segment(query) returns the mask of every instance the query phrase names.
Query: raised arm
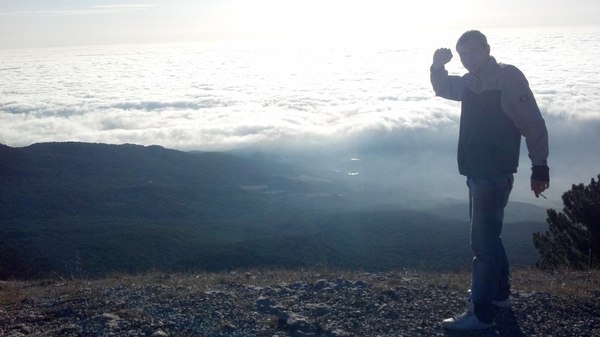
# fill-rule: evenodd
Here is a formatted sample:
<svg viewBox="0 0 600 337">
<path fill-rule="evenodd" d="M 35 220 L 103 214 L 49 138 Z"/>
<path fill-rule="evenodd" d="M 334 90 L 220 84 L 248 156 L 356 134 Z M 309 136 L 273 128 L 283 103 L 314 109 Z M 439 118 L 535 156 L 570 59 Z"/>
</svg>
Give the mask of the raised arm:
<svg viewBox="0 0 600 337">
<path fill-rule="evenodd" d="M 430 70 L 430 78 L 434 92 L 439 96 L 447 99 L 459 101 L 462 97 L 463 92 L 465 87 L 463 78 L 456 76 L 449 76 L 447 71 L 444 67 L 453 57 L 452 52 L 446 48 L 441 48 L 434 51 L 433 60 Z"/>
</svg>

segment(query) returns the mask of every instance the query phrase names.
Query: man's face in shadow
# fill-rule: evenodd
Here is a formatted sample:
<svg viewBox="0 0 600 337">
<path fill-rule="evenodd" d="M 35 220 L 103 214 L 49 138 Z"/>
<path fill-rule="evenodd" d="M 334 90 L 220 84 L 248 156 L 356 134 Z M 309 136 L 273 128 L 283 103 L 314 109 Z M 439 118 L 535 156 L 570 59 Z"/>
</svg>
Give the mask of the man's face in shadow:
<svg viewBox="0 0 600 337">
<path fill-rule="evenodd" d="M 471 73 L 475 74 L 480 71 L 483 66 L 489 58 L 490 54 L 490 45 L 484 45 L 474 40 L 470 40 L 463 43 L 457 45 L 457 51 L 460 57 L 460 59 L 464 67 Z"/>
</svg>

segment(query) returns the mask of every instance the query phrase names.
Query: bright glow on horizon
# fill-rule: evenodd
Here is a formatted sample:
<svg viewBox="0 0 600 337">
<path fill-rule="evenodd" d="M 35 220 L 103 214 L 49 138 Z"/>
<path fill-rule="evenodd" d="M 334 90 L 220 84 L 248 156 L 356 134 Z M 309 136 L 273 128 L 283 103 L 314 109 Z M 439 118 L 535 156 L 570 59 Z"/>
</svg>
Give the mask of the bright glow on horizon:
<svg viewBox="0 0 600 337">
<path fill-rule="evenodd" d="M 330 1 L 308 0 L 298 3 L 292 3 L 273 0 L 265 0 L 254 3 L 248 7 L 244 19 L 239 23 L 238 30 L 248 32 L 257 37 L 290 38 L 303 41 L 328 40 L 332 43 L 337 42 L 359 42 L 395 38 L 402 34 L 438 29 L 442 26 L 447 25 L 453 21 L 445 19 L 446 11 L 430 11 L 426 2 L 415 3 L 408 6 L 403 2 L 375 0 L 370 2 L 334 0 Z"/>
<path fill-rule="evenodd" d="M 391 0 L 286 0 L 257 0 L 253 1 L 235 0 L 173 1 L 161 0 L 116 2 L 109 0 L 51 1 L 0 1 L 0 48 L 7 48 L 186 41 L 238 39 L 272 39 L 296 42 L 319 41 L 332 44 L 343 43 L 359 44 L 396 39 L 428 31 L 439 32 L 451 28 L 462 29 L 517 26 L 600 24 L 600 0 L 580 0 L 575 7 L 569 0 L 535 0 L 526 2 L 515 0 L 492 1 L 464 0 L 449 1 L 423 0 L 409 4 Z"/>
</svg>

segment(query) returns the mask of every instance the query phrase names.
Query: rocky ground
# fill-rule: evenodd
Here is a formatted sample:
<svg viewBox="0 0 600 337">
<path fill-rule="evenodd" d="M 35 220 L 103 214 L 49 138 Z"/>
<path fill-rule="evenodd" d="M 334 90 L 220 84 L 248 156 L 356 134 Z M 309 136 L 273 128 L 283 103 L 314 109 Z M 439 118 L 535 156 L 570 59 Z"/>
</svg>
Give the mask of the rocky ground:
<svg viewBox="0 0 600 337">
<path fill-rule="evenodd" d="M 432 274 L 403 272 L 383 273 L 362 273 L 295 271 L 251 271 L 211 274 L 153 274 L 138 276 L 118 276 L 100 280 L 68 280 L 60 279 L 31 282 L 0 282 L 0 336 L 14 337 L 27 336 L 267 336 L 410 336 L 561 336 L 600 336 L 600 272 L 566 272 L 549 274 L 538 271 L 520 271 L 513 274 L 512 310 L 497 311 L 495 327 L 485 331 L 463 334 L 444 331 L 439 324 L 441 319 L 460 313 L 464 308 L 465 291 L 468 283 L 468 274 Z"/>
</svg>

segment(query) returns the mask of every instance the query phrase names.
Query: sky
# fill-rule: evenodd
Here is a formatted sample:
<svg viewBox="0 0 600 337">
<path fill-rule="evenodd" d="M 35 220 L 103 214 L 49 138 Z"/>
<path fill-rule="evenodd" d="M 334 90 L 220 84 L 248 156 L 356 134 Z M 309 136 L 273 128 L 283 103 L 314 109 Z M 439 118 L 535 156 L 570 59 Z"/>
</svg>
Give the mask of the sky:
<svg viewBox="0 0 600 337">
<path fill-rule="evenodd" d="M 14 48 L 76 45 L 236 39 L 278 39 L 340 41 L 354 42 L 396 38 L 400 34 L 424 30 L 436 30 L 448 28 L 487 27 L 592 24 L 600 23 L 600 2 L 596 0 L 580 0 L 575 2 L 568 0 L 492 0 L 488 1 L 470 0 L 441 1 L 426 0 L 406 2 L 390 0 L 236 0 L 175 0 L 0 0 L 0 48 Z"/>
</svg>

